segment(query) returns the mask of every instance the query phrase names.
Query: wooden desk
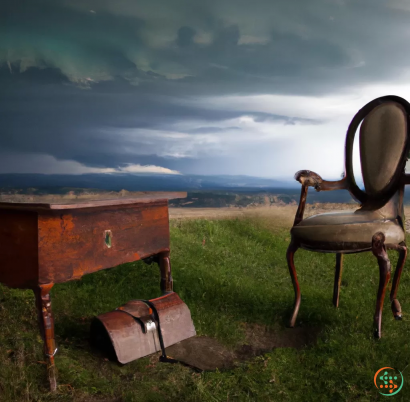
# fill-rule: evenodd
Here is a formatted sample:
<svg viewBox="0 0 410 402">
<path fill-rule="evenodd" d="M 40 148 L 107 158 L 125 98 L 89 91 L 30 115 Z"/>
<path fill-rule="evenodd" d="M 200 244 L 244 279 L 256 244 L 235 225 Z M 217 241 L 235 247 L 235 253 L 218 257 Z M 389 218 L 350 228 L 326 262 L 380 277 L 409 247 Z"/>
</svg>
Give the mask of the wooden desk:
<svg viewBox="0 0 410 402">
<path fill-rule="evenodd" d="M 84 275 L 125 263 L 150 257 L 159 264 L 161 276 L 161 289 L 164 294 L 171 291 L 173 286 L 169 256 L 170 251 L 168 199 L 186 198 L 186 193 L 152 193 L 142 193 L 136 197 L 123 199 L 119 198 L 94 200 L 85 200 L 77 199 L 66 201 L 61 198 L 47 202 L 0 202 L 0 282 L 12 288 L 32 289 L 35 295 L 38 314 L 40 331 L 44 340 L 45 355 L 48 359 L 49 380 L 51 390 L 56 390 L 56 381 L 54 357 L 57 350 L 54 337 L 54 322 L 51 308 L 50 291 L 54 284 L 79 279 Z"/>
</svg>

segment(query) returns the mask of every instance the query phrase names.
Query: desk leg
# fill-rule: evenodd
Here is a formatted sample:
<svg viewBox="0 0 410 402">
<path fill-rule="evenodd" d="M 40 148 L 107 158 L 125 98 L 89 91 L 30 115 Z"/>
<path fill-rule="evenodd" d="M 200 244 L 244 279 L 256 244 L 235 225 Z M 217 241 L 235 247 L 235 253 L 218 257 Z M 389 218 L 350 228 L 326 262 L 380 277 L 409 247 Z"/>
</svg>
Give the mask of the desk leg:
<svg viewBox="0 0 410 402">
<path fill-rule="evenodd" d="M 170 257 L 170 253 L 171 252 L 167 251 L 158 254 L 158 261 L 160 269 L 161 275 L 161 290 L 164 295 L 173 291 L 173 282 L 171 270 Z"/>
<path fill-rule="evenodd" d="M 48 368 L 47 366 L 49 385 L 50 383 L 50 391 L 55 392 L 57 387 L 56 378 L 56 372 L 54 358 L 57 349 L 56 349 L 54 333 L 54 320 L 51 308 L 50 291 L 54 284 L 49 284 L 45 285 L 39 285 L 39 287 L 33 290 L 35 295 L 38 314 L 38 319 L 41 335 L 44 341 L 44 352 L 48 362 Z"/>
</svg>

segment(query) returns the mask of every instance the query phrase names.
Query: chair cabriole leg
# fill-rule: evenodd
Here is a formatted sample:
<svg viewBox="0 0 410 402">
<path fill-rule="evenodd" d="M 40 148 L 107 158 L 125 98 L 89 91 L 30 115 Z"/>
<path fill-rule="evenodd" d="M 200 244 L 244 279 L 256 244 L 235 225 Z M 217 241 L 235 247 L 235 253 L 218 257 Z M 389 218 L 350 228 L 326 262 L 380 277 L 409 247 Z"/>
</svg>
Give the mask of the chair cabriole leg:
<svg viewBox="0 0 410 402">
<path fill-rule="evenodd" d="M 380 275 L 378 292 L 377 295 L 376 309 L 374 318 L 375 336 L 377 338 L 381 338 L 381 332 L 382 312 L 384 299 L 387 286 L 390 278 L 391 268 L 390 260 L 389 260 L 384 242 L 385 242 L 385 237 L 383 233 L 379 232 L 374 235 L 372 239 L 372 252 L 376 257 L 378 261 Z"/>
<path fill-rule="evenodd" d="M 295 294 L 294 310 L 289 325 L 290 327 L 294 327 L 299 310 L 301 298 L 300 289 L 297 277 L 297 275 L 294 263 L 294 254 L 300 246 L 292 241 L 287 250 L 286 256 L 289 270 L 293 285 Z"/>
<path fill-rule="evenodd" d="M 406 259 L 407 255 L 407 247 L 404 245 L 400 245 L 398 248 L 399 256 L 394 276 L 393 281 L 392 287 L 390 295 L 391 306 L 394 317 L 397 320 L 401 320 L 402 316 L 401 307 L 399 301 L 396 299 L 401 275 Z"/>
<path fill-rule="evenodd" d="M 337 307 L 339 306 L 339 298 L 341 282 L 343 267 L 343 254 L 337 252 L 336 257 L 335 277 L 334 281 L 333 302 L 334 306 Z"/>
</svg>

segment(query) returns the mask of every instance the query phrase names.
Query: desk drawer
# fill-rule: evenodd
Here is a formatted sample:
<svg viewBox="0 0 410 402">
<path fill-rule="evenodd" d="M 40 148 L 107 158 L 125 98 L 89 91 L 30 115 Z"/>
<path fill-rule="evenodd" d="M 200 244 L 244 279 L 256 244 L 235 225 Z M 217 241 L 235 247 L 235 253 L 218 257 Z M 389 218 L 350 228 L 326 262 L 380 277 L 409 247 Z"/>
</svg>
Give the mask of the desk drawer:
<svg viewBox="0 0 410 402">
<path fill-rule="evenodd" d="M 85 274 L 112 267 L 124 263 L 141 259 L 169 248 L 169 222 L 167 201 L 146 204 L 98 209 L 90 209 L 58 211 L 47 211 L 39 213 L 38 219 L 39 283 L 57 283 L 79 278 Z"/>
</svg>

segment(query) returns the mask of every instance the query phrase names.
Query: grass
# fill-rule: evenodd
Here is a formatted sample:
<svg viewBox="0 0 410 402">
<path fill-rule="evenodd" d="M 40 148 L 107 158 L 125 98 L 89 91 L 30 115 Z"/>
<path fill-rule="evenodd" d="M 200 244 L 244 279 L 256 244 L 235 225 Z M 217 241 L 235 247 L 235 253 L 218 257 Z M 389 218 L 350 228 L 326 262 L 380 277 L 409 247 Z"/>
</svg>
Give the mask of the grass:
<svg viewBox="0 0 410 402">
<path fill-rule="evenodd" d="M 131 299 L 160 296 L 157 265 L 148 266 L 141 262 L 128 264 L 86 276 L 80 281 L 56 285 L 51 292 L 55 317 L 57 342 L 59 346 L 56 362 L 59 372 L 59 387 L 56 395 L 47 394 L 41 342 L 37 329 L 33 292 L 0 287 L 0 401 L 11 401 L 270 401 L 355 401 L 384 400 L 373 385 L 373 376 L 378 369 L 388 366 L 402 370 L 404 377 L 404 388 L 395 398 L 402 401 L 410 399 L 409 341 L 410 319 L 410 276 L 407 263 L 402 276 L 399 298 L 405 315 L 402 322 L 394 322 L 387 299 L 384 310 L 382 339 L 377 341 L 372 338 L 372 324 L 378 281 L 378 270 L 375 258 L 369 253 L 345 256 L 340 306 L 337 310 L 331 304 L 335 255 L 311 253 L 301 250 L 296 253 L 295 260 L 302 292 L 302 302 L 297 324 L 321 330 L 316 345 L 300 350 L 280 348 L 242 363 L 228 371 L 197 374 L 182 366 L 157 363 L 157 356 L 147 357 L 121 367 L 96 355 L 88 345 L 87 339 L 91 317 L 115 308 Z M 284 255 L 289 242 L 289 231 L 256 217 L 252 219 L 171 221 L 172 259 L 175 290 L 189 306 L 198 334 L 214 337 L 231 349 L 246 342 L 243 323 L 267 325 L 281 332 L 285 327 L 293 306 L 293 291 Z M 389 252 L 393 267 L 398 259 L 396 253 Z"/>
</svg>

